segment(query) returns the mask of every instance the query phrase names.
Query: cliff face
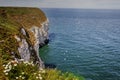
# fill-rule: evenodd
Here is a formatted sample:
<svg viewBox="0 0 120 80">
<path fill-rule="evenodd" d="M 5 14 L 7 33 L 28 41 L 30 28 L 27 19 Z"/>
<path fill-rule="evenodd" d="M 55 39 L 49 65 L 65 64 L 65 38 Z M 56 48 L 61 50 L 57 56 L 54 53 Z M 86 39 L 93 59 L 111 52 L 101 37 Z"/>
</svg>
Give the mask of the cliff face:
<svg viewBox="0 0 120 80">
<path fill-rule="evenodd" d="M 15 59 L 19 61 L 20 59 L 24 59 L 24 61 L 32 61 L 35 63 L 33 64 L 38 64 L 40 68 L 44 68 L 44 63 L 39 56 L 39 48 L 43 46 L 48 43 L 49 39 L 48 38 L 48 20 L 45 15 L 42 11 L 36 8 L 7 8 L 4 7 L 0 8 L 0 19 L 1 17 L 0 24 L 0 28 L 1 30 L 4 29 L 3 33 L 0 32 L 1 33 L 0 36 L 1 45 L 5 45 L 0 47 L 1 52 L 6 54 L 9 53 L 9 59 Z M 8 51 L 5 50 L 5 46 L 9 46 L 7 45 L 14 45 L 14 47 L 12 47 L 8 48 Z M 8 39 L 11 35 L 11 39 L 15 42 L 13 42 L 12 43 L 8 40 L 5 41 L 5 40 L 8 36 Z M 4 40 L 1 36 L 5 37 L 5 39 Z M 1 55 L 1 57 L 4 61 L 4 58 L 2 58 L 3 55 Z M 6 37 L 4 34 L 4 33 L 8 35 Z M 9 42 L 10 42 L 10 44 L 6 44 Z M 7 34 L 10 33 L 10 35 Z M 4 48 L 4 49 L 2 48 L 3 46 Z M 6 31 L 8 32 L 5 32 Z"/>
<path fill-rule="evenodd" d="M 38 79 L 43 80 L 58 80 L 56 79 L 63 80 L 84 80 L 84 79 L 77 77 L 70 73 L 60 73 L 62 72 L 57 70 L 51 69 L 43 69 L 44 67 L 44 63 L 39 56 L 39 48 L 43 46 L 49 42 L 48 35 L 48 20 L 45 15 L 42 11 L 36 8 L 23 8 L 5 7 L 0 7 L 0 80 L 34 80 Z M 37 68 L 36 64 L 37 65 L 39 66 Z M 48 66 L 50 65 L 48 64 L 47 64 Z M 36 65 L 34 65 L 35 63 Z M 54 74 L 54 78 L 53 76 Z"/>
<path fill-rule="evenodd" d="M 29 32 L 33 33 L 33 36 L 31 37 L 34 37 L 34 44 L 31 46 L 24 37 L 23 39 L 22 39 L 17 36 L 17 38 L 15 37 L 18 42 L 21 43 L 18 48 L 18 50 L 22 59 L 24 59 L 26 61 L 30 61 L 32 58 L 35 64 L 40 64 L 38 65 L 42 68 L 44 68 L 44 64 L 40 57 L 39 56 L 39 48 L 43 46 L 48 43 L 49 39 L 48 41 L 48 21 L 47 19 L 44 23 L 43 22 L 41 27 L 33 26 L 29 29 Z M 21 30 L 21 33 L 25 36 L 30 36 L 30 34 L 28 32 L 27 33 L 23 27 Z M 28 33 L 28 35 L 25 34 Z"/>
</svg>

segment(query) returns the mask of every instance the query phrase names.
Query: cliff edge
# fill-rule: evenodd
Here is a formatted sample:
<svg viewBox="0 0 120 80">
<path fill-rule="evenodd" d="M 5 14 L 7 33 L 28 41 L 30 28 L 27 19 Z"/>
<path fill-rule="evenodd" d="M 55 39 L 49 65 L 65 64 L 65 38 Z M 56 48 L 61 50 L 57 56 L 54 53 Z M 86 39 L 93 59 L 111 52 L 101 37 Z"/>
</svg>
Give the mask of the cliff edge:
<svg viewBox="0 0 120 80">
<path fill-rule="evenodd" d="M 2 64 L 1 65 L 10 60 L 14 60 L 12 59 L 19 61 L 21 59 L 23 59 L 25 61 L 33 61 L 33 63 L 38 65 L 40 68 L 44 68 L 44 64 L 40 57 L 39 56 L 39 48 L 44 45 L 48 43 L 48 20 L 44 13 L 39 9 L 37 8 L 30 8 L 8 7 L 0 7 L 0 57 L 2 60 L 0 64 Z"/>
<path fill-rule="evenodd" d="M 45 69 L 44 63 L 41 59 L 39 55 L 39 48 L 43 46 L 49 42 L 48 35 L 48 20 L 44 13 L 39 9 L 37 8 L 29 8 L 21 7 L 23 8 L 15 7 L 0 7 L 0 80 L 84 80 L 84 78 L 80 76 L 75 76 L 74 74 L 66 72 L 67 73 L 62 73 L 62 72 L 56 69 Z"/>
</svg>

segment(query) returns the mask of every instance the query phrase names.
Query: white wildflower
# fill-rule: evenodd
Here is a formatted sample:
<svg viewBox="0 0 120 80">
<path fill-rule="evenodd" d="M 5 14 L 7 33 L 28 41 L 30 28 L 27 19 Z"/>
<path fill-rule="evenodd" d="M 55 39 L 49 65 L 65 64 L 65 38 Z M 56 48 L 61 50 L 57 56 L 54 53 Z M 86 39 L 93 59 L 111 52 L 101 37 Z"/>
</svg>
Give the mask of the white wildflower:
<svg viewBox="0 0 120 80">
<path fill-rule="evenodd" d="M 20 75 L 19 77 L 21 78 L 23 76 Z"/>
<path fill-rule="evenodd" d="M 15 78 L 18 79 L 18 77 Z"/>
<path fill-rule="evenodd" d="M 24 61 L 24 59 L 20 59 L 20 61 Z"/>
<path fill-rule="evenodd" d="M 7 67 L 8 68 L 10 64 L 8 64 L 4 67 Z"/>
<path fill-rule="evenodd" d="M 42 80 L 42 77 L 39 77 L 40 80 Z"/>
<path fill-rule="evenodd" d="M 24 72 L 21 73 L 24 74 Z"/>
<path fill-rule="evenodd" d="M 6 69 L 8 69 L 7 65 L 5 68 Z"/>
<path fill-rule="evenodd" d="M 5 73 L 5 75 L 8 75 L 8 73 Z"/>
<path fill-rule="evenodd" d="M 14 66 L 17 66 L 17 64 L 14 64 Z"/>
<path fill-rule="evenodd" d="M 36 73 L 33 74 L 36 75 Z"/>
<path fill-rule="evenodd" d="M 7 69 L 3 71 L 8 72 L 12 69 Z"/>
<path fill-rule="evenodd" d="M 31 65 L 34 66 L 34 64 Z"/>
<path fill-rule="evenodd" d="M 2 72 L 6 73 L 8 71 L 5 70 Z"/>
<path fill-rule="evenodd" d="M 22 79 L 25 79 L 25 77 L 22 77 Z"/>
<path fill-rule="evenodd" d="M 37 80 L 39 77 L 36 77 Z"/>
<path fill-rule="evenodd" d="M 11 67 L 13 66 L 9 65 L 9 69 L 13 68 Z"/>
<path fill-rule="evenodd" d="M 40 76 L 41 76 L 41 74 L 37 74 Z"/>
<path fill-rule="evenodd" d="M 6 65 L 3 65 L 4 68 Z"/>
<path fill-rule="evenodd" d="M 26 63 L 29 65 L 31 65 L 31 63 Z"/>
<path fill-rule="evenodd" d="M 10 65 L 12 61 L 7 64 Z"/>
<path fill-rule="evenodd" d="M 24 61 L 24 64 L 28 64 L 29 62 L 28 61 Z"/>
</svg>

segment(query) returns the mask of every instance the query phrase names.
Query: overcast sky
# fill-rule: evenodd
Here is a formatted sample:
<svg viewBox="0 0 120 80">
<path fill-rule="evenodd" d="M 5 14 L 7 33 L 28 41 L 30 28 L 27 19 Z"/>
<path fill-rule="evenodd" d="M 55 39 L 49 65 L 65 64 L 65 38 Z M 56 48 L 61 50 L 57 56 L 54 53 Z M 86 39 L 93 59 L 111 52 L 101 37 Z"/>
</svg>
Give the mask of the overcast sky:
<svg viewBox="0 0 120 80">
<path fill-rule="evenodd" d="M 84 8 L 89 9 L 87 8 L 92 9 L 120 9 L 120 0 L 0 0 L 0 6 L 23 6 L 23 7 L 27 6 L 34 7 L 49 8 Z"/>
</svg>

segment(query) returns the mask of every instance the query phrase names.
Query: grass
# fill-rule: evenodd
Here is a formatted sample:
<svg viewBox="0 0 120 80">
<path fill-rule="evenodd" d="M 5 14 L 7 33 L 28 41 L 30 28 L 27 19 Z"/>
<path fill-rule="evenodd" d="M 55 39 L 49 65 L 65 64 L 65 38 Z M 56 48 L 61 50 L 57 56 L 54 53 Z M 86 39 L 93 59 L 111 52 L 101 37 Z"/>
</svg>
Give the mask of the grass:
<svg viewBox="0 0 120 80">
<path fill-rule="evenodd" d="M 41 27 L 41 23 L 45 22 L 47 18 L 46 17 L 45 15 L 40 9 L 36 8 L 20 7 L 0 7 L 0 26 L 5 27 L 3 28 L 7 29 L 11 31 L 15 33 L 14 34 L 20 33 L 17 31 L 21 31 L 17 29 L 19 29 L 23 27 L 28 33 L 29 35 L 29 41 L 32 41 L 30 42 L 32 46 L 33 44 L 34 46 L 34 40 L 35 40 L 32 33 L 28 30 L 33 26 Z M 22 36 L 21 34 L 18 35 Z"/>
<path fill-rule="evenodd" d="M 18 58 L 20 58 L 20 56 L 18 52 L 18 48 L 19 44 L 14 37 L 16 35 L 20 37 L 21 38 L 25 38 L 30 45 L 33 45 L 32 38 L 32 34 L 29 33 L 29 29 L 33 26 L 36 26 L 41 27 L 41 25 L 40 24 L 46 20 L 46 16 L 45 15 L 42 11 L 37 8 L 25 8 L 21 7 L 23 8 L 15 7 L 0 7 L 0 80 L 7 80 L 7 77 L 4 75 L 3 70 L 3 66 L 1 65 L 5 64 L 11 60 L 15 59 L 14 58 L 14 56 Z M 22 27 L 27 31 L 30 36 L 29 38 L 23 35 L 20 31 L 20 30 Z M 13 53 L 14 51 L 14 55 L 13 57 Z"/>
<path fill-rule="evenodd" d="M 21 8 L 17 7 L 11 7 L 13 8 L 7 7 L 1 7 L 0 10 L 1 14 L 2 12 L 6 13 L 7 18 L 8 17 L 11 17 L 11 19 L 16 21 L 22 25 L 22 26 L 26 28 L 30 28 L 32 25 L 41 27 L 40 24 L 41 23 L 45 21 L 46 20 L 46 16 L 45 15 L 40 9 L 36 8 L 31 8 L 19 7 Z"/>
<path fill-rule="evenodd" d="M 21 63 L 16 62 L 17 65 L 16 65 L 13 63 L 14 57 L 15 55 L 15 57 L 20 59 L 20 56 L 18 52 L 18 48 L 19 44 L 14 37 L 15 36 L 17 35 L 18 36 L 21 38 L 25 38 L 29 44 L 30 45 L 32 46 L 33 44 L 33 35 L 29 30 L 32 26 L 36 26 L 41 27 L 41 25 L 40 24 L 45 21 L 46 21 L 46 17 L 44 13 L 40 10 L 37 8 L 27 8 L 21 7 L 23 8 L 15 7 L 0 7 L 0 80 L 35 80 L 85 80 L 81 77 L 75 76 L 74 74 L 70 73 L 64 73 L 58 70 L 54 69 L 49 69 L 39 70 L 37 66 L 32 64 L 31 62 L 31 65 L 29 61 L 28 63 L 23 62 L 19 62 Z M 20 31 L 21 28 L 24 28 L 29 36 L 29 37 L 23 35 Z M 10 69 L 7 67 L 6 66 L 6 65 L 10 67 Z M 9 71 L 4 71 L 7 70 Z M 13 62 L 11 62 L 12 60 Z M 24 75 L 23 73 L 24 71 Z"/>
<path fill-rule="evenodd" d="M 74 75 L 74 74 L 68 72 L 64 73 L 56 69 L 38 69 L 36 65 L 35 65 L 31 62 L 26 62 L 22 61 L 18 63 L 17 61 L 10 61 L 12 62 L 7 62 L 9 63 L 2 65 L 4 66 L 4 70 L 3 71 L 5 76 L 10 80 L 84 80 L 84 78 L 79 76 L 79 77 Z"/>
</svg>

